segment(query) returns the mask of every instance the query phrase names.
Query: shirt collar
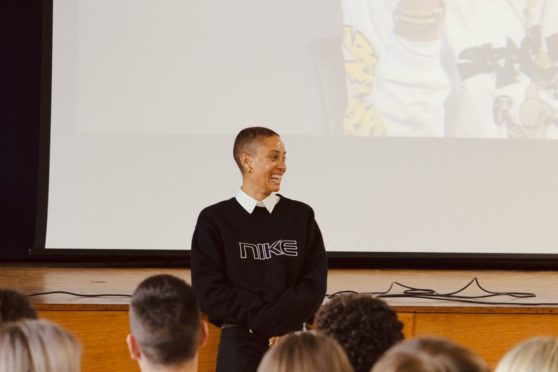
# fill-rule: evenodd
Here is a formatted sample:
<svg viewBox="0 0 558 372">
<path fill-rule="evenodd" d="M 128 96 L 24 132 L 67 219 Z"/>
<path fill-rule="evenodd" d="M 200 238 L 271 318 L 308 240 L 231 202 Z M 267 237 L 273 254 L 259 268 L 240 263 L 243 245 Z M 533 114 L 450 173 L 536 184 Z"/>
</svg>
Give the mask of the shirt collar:
<svg viewBox="0 0 558 372">
<path fill-rule="evenodd" d="M 247 212 L 251 214 L 254 210 L 256 206 L 263 207 L 267 209 L 270 214 L 276 205 L 279 201 L 280 197 L 276 194 L 272 193 L 262 201 L 258 201 L 247 194 L 240 188 L 235 197 L 238 202 Z"/>
</svg>

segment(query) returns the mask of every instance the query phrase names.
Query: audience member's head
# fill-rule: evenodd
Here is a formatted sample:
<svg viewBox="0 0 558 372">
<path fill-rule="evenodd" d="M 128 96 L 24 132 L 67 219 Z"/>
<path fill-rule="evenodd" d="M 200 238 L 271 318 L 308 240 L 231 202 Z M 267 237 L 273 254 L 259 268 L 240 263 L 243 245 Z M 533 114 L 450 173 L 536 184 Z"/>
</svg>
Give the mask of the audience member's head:
<svg viewBox="0 0 558 372">
<path fill-rule="evenodd" d="M 480 357 L 468 350 L 446 339 L 434 337 L 421 337 L 400 343 L 389 350 L 379 359 L 370 372 L 489 372 L 489 369 L 485 362 Z"/>
<path fill-rule="evenodd" d="M 508 352 L 499 363 L 494 372 L 528 372 L 532 371 L 543 372 L 551 372 L 558 371 L 558 338 L 550 337 L 536 337 L 521 343 Z"/>
<path fill-rule="evenodd" d="M 132 359 L 137 360 L 142 371 L 171 369 L 176 370 L 193 371 L 197 370 L 197 349 L 207 341 L 207 324 L 201 320 L 201 314 L 193 290 L 185 281 L 170 275 L 155 275 L 141 282 L 132 297 L 129 314 L 130 320 L 130 334 L 127 338 L 128 346 Z"/>
<path fill-rule="evenodd" d="M 80 372 L 81 347 L 77 340 L 70 334 L 55 324 L 45 320 L 21 320 L 21 321 L 6 323 L 0 327 L 0 371 L 4 372 L 11 371 L 40 372 Z"/>
<path fill-rule="evenodd" d="M 27 297 L 13 290 L 5 289 L 0 289 L 0 324 L 7 322 L 15 321 L 23 319 L 36 319 L 37 315 L 35 310 L 31 305 Z"/>
<path fill-rule="evenodd" d="M 353 370 L 343 350 L 335 340 L 325 335 L 306 332 L 299 333 L 288 335 L 282 339 L 265 354 L 258 368 L 257 372 L 352 372 Z"/>
<path fill-rule="evenodd" d="M 396 343 L 403 339 L 402 329 L 403 325 L 398 319 L 394 310 L 383 301 L 364 294 L 338 295 L 320 308 L 315 318 L 316 329 L 320 332 L 332 337 L 338 341 L 345 351 L 353 367 L 356 372 L 368 372 L 371 367 L 382 354 Z"/>
</svg>

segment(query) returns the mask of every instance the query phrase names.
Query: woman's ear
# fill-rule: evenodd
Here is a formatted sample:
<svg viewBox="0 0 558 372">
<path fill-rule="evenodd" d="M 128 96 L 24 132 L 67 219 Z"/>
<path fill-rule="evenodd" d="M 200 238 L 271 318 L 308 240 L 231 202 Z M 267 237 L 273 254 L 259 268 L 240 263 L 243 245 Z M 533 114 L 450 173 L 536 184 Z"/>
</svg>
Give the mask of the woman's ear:
<svg viewBox="0 0 558 372">
<path fill-rule="evenodd" d="M 243 172 L 244 173 L 251 173 L 253 172 L 252 165 L 252 160 L 251 156 L 245 153 L 241 153 L 239 157 L 242 166 Z"/>
</svg>

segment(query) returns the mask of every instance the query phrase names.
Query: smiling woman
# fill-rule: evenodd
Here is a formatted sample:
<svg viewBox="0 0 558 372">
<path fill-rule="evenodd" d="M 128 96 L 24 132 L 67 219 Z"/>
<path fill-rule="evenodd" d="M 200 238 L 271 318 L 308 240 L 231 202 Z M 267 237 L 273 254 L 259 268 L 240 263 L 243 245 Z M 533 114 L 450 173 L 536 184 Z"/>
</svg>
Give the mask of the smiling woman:
<svg viewBox="0 0 558 372">
<path fill-rule="evenodd" d="M 267 137 L 261 137 L 254 141 L 252 146 L 247 147 L 246 150 L 252 150 L 240 153 L 240 159 L 242 166 L 243 181 L 242 190 L 250 196 L 259 201 L 263 200 L 269 196 L 272 192 L 278 192 L 280 188 L 282 177 L 286 171 L 286 151 L 283 143 L 278 135 L 274 135 Z"/>
<path fill-rule="evenodd" d="M 279 135 L 270 129 L 259 127 L 253 127 L 241 130 L 236 138 L 233 153 L 243 177 L 242 186 L 235 197 L 205 208 L 199 215 L 193 237 L 191 258 L 192 284 L 200 303 L 202 311 L 208 314 L 209 320 L 222 328 L 216 371 L 255 371 L 272 338 L 303 328 L 303 323 L 310 319 L 321 303 L 325 294 L 327 274 L 327 260 L 322 236 L 314 217 L 314 211 L 307 205 L 275 193 L 280 190 L 282 178 L 286 170 L 286 154 L 285 147 Z"/>
</svg>

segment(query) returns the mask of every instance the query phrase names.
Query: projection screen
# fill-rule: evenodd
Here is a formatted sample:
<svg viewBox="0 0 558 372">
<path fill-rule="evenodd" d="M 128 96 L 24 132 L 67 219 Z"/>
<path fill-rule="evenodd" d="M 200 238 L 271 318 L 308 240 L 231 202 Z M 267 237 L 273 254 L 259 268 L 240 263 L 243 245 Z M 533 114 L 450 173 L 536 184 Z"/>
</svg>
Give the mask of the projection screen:
<svg viewBox="0 0 558 372">
<path fill-rule="evenodd" d="M 49 184 L 46 249 L 95 249 L 188 250 L 197 215 L 203 207 L 234 196 L 242 182 L 231 153 L 235 134 L 245 126 L 264 125 L 280 133 L 289 155 L 280 193 L 313 206 L 329 252 L 553 254 L 557 252 L 558 190 L 558 73 L 558 1 L 548 0 L 526 7 L 524 1 L 484 0 L 413 1 L 335 0 L 238 1 L 54 0 L 52 18 L 52 67 Z"/>
</svg>

